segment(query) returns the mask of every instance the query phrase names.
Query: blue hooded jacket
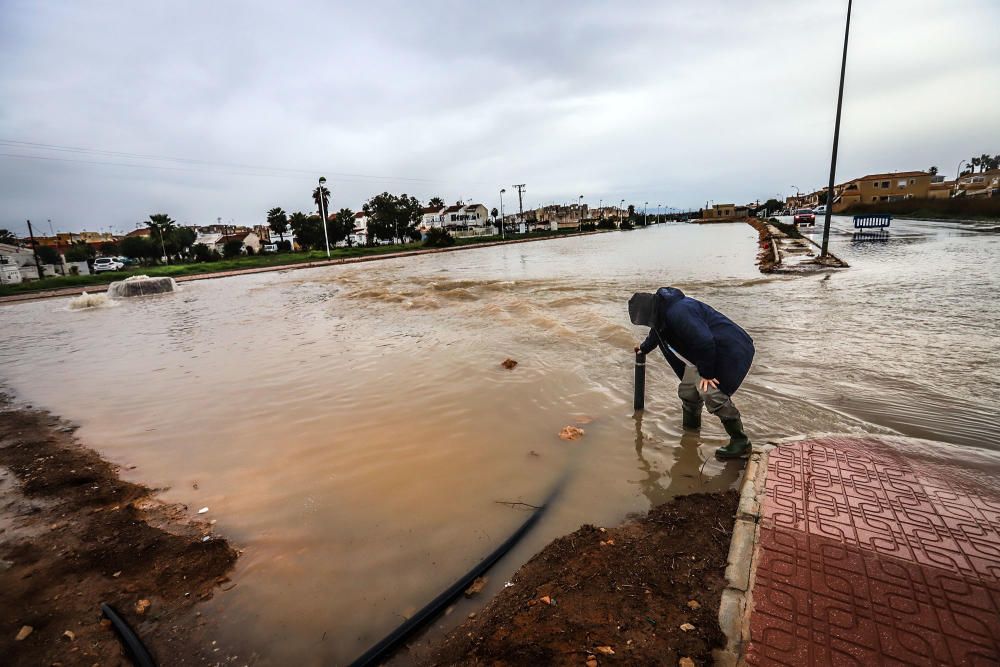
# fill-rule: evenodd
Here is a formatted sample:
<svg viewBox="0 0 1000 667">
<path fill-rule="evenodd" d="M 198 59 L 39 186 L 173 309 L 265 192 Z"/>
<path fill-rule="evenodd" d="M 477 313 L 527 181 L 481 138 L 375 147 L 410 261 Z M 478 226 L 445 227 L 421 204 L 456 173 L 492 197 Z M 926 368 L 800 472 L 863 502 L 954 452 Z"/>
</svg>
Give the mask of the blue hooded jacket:
<svg viewBox="0 0 1000 667">
<path fill-rule="evenodd" d="M 658 346 L 679 378 L 683 377 L 685 364 L 667 347 L 671 347 L 697 367 L 698 373 L 702 378 L 719 380 L 719 390 L 728 395 L 734 394 L 748 373 L 755 351 L 752 338 L 741 328 L 724 315 L 698 300 L 686 296 L 680 289 L 665 286 L 656 292 L 649 336 L 639 347 L 646 355 Z"/>
</svg>

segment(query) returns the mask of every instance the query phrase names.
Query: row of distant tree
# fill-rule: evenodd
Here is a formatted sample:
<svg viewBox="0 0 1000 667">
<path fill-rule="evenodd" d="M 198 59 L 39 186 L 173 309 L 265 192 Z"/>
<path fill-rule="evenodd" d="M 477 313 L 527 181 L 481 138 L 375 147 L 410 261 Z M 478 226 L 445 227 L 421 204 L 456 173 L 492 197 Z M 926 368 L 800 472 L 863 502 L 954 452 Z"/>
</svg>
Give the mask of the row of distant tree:
<svg viewBox="0 0 1000 667">
<path fill-rule="evenodd" d="M 327 215 L 325 237 L 321 217 L 317 214 L 306 214 L 300 211 L 289 214 L 281 207 L 274 207 L 267 212 L 266 220 L 273 236 L 282 241 L 286 236 L 293 234 L 298 244 L 304 248 L 323 249 L 328 239 L 331 246 L 342 243 L 352 245 L 356 211 L 345 207 Z M 370 245 L 408 240 L 418 240 L 422 237 L 417 229 L 423 206 L 417 198 L 404 193 L 399 195 L 384 192 L 370 198 L 361 208 L 367 218 L 366 241 Z M 319 186 L 314 189 L 312 198 L 318 210 L 328 211 L 330 194 L 326 187 Z M 442 198 L 435 197 L 428 201 L 428 207 L 445 207 Z"/>
<path fill-rule="evenodd" d="M 991 155 L 984 153 L 977 157 L 972 157 L 965 161 L 969 167 L 961 172 L 962 176 L 979 172 L 980 173 L 991 170 L 1000 169 L 1000 154 L 991 156 Z M 939 170 L 937 166 L 931 166 L 927 171 L 935 176 Z"/>
</svg>

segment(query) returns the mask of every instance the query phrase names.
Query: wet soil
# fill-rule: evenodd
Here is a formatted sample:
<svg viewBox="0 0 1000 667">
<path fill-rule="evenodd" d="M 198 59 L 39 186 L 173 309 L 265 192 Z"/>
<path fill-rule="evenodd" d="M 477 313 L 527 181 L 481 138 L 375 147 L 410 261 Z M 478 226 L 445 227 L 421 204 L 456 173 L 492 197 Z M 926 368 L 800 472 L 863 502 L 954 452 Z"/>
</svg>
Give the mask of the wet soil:
<svg viewBox="0 0 1000 667">
<path fill-rule="evenodd" d="M 205 624 L 196 608 L 198 601 L 210 597 L 238 556 L 225 540 L 210 534 L 210 525 L 189 521 L 187 508 L 157 502 L 151 489 L 120 480 L 115 467 L 75 440 L 72 426 L 44 412 L 16 407 L 0 394 L 0 661 L 5 665 L 127 665 L 116 636 L 100 616 L 99 604 L 104 601 L 115 607 L 141 637 L 160 664 L 212 664 L 218 656 L 203 639 Z M 149 607 L 140 615 L 136 608 L 140 600 L 149 600 Z M 16 639 L 24 625 L 33 628 L 27 638 Z"/>
<path fill-rule="evenodd" d="M 699 494 L 679 497 L 615 528 L 605 529 L 588 525 L 551 543 L 517 572 L 509 585 L 483 611 L 451 632 L 424 665 L 588 665 L 639 664 L 678 665 L 682 658 L 690 658 L 695 666 L 711 664 L 711 649 L 722 647 L 726 639 L 718 624 L 719 601 L 726 582 L 724 574 L 738 497 L 735 491 L 719 494 Z"/>
</svg>

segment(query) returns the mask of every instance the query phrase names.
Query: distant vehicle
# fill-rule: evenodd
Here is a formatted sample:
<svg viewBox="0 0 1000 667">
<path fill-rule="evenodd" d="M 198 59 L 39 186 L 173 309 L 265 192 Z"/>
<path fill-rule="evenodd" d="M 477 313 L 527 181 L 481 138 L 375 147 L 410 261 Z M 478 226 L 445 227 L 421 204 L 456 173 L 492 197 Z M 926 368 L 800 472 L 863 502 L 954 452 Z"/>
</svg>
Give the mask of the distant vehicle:
<svg viewBox="0 0 1000 667">
<path fill-rule="evenodd" d="M 118 271 L 125 268 L 125 264 L 115 257 L 99 257 L 94 260 L 94 274 L 109 271 Z"/>
<path fill-rule="evenodd" d="M 827 209 L 827 205 L 821 205 L 814 209 L 814 213 L 818 215 L 825 215 Z"/>
<path fill-rule="evenodd" d="M 794 224 L 799 225 L 799 224 L 806 225 L 815 225 L 815 215 L 811 209 L 798 209 L 795 213 L 793 219 Z"/>
<path fill-rule="evenodd" d="M 278 250 L 277 244 L 273 243 L 268 244 L 262 244 L 261 248 L 261 252 L 266 253 L 276 253 Z"/>
<path fill-rule="evenodd" d="M 113 258 L 115 259 L 126 267 L 130 266 L 134 263 L 132 259 L 127 257 L 121 256 Z"/>
</svg>

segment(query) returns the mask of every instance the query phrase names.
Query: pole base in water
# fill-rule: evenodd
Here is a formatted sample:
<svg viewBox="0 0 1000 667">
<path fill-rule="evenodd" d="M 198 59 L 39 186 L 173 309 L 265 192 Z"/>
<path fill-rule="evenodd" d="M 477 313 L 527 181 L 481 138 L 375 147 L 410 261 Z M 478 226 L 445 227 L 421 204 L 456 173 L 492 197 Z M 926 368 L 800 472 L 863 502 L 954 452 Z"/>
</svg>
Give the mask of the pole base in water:
<svg viewBox="0 0 1000 667">
<path fill-rule="evenodd" d="M 644 410 L 645 378 L 645 363 L 646 355 L 641 352 L 637 352 L 635 362 L 635 373 L 634 396 L 633 406 L 635 411 L 639 411 Z"/>
</svg>

